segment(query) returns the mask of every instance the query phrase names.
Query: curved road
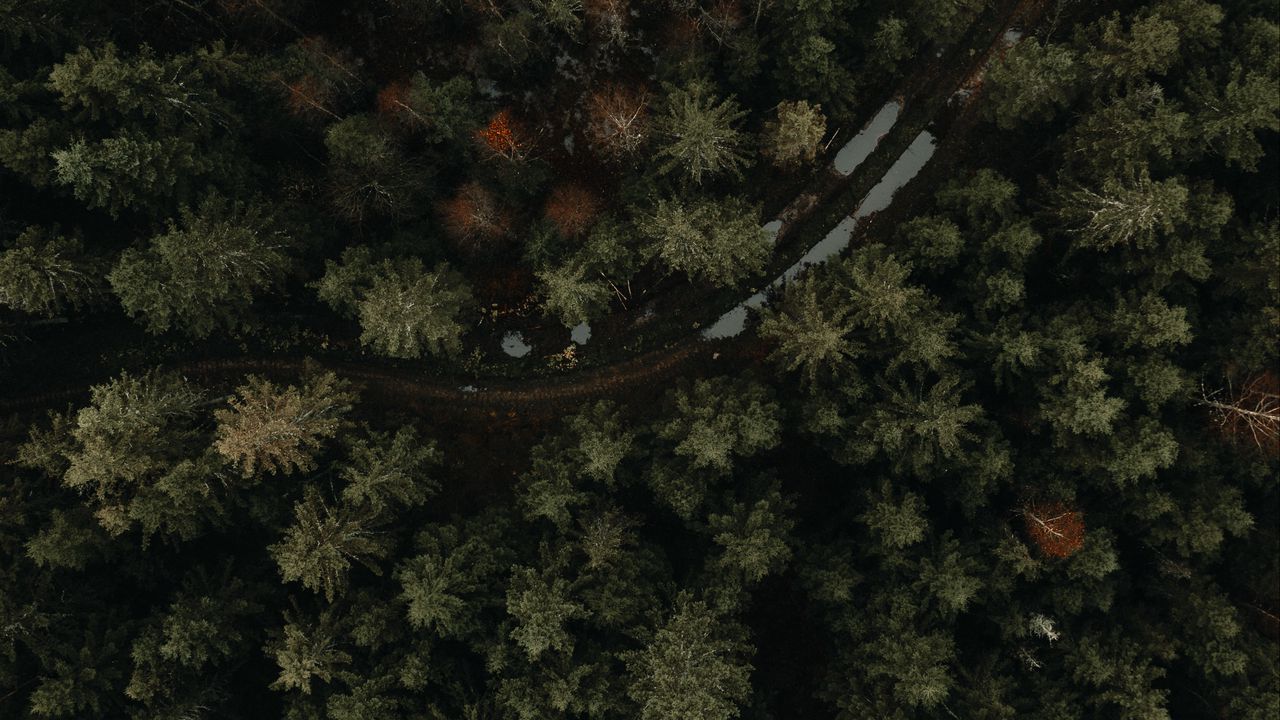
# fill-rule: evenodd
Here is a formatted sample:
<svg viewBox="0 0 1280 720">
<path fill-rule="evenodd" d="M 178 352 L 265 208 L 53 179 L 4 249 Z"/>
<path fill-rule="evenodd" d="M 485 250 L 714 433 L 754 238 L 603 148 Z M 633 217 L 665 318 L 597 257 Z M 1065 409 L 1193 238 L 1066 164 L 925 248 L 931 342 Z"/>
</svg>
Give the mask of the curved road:
<svg viewBox="0 0 1280 720">
<path fill-rule="evenodd" d="M 696 357 L 713 364 L 723 356 L 759 358 L 749 340 L 707 341 L 698 332 L 668 347 L 655 349 L 611 365 L 582 370 L 566 376 L 531 380 L 484 381 L 484 387 L 475 389 L 464 384 L 469 381 L 426 378 L 409 370 L 372 364 L 315 360 L 322 367 L 332 370 L 362 386 L 366 394 L 400 405 L 422 409 L 448 409 L 486 412 L 490 417 L 500 410 L 515 414 L 513 409 L 540 406 L 545 410 L 567 407 L 626 388 L 660 391 L 675 372 Z M 1000 7 L 985 51 L 964 57 L 967 45 L 961 44 L 943 57 L 929 60 L 904 83 L 900 98 L 907 109 L 915 103 L 953 98 L 959 90 L 966 99 L 959 115 L 973 113 L 973 95 L 980 90 L 980 71 L 990 57 L 1007 47 L 1007 31 L 1016 24 L 1029 28 L 1039 20 L 1043 3 L 1036 0 L 1006 0 Z M 295 378 L 306 362 L 302 357 L 275 356 L 192 361 L 169 365 L 171 369 L 199 378 L 230 381 L 249 373 Z M 856 182 L 867 180 L 856 172 L 845 177 L 826 171 L 782 213 L 786 221 L 782 234 L 828 206 L 833 199 Z M 83 396 L 88 389 L 79 387 L 16 398 L 0 398 L 0 410 L 13 411 L 54 406 Z M 900 123 L 885 136 L 895 137 L 911 131 Z M 966 129 L 973 123 L 958 123 Z M 955 62 L 962 56 L 969 62 Z"/>
</svg>

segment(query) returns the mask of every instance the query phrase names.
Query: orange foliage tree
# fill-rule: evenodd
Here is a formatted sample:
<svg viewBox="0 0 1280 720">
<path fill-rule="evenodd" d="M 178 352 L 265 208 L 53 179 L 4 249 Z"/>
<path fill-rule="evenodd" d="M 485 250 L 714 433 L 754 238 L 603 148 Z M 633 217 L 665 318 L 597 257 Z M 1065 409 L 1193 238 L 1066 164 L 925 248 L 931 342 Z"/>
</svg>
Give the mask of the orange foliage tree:
<svg viewBox="0 0 1280 720">
<path fill-rule="evenodd" d="M 564 237 L 578 237 L 590 228 L 601 209 L 599 200 L 594 193 L 577 184 L 569 184 L 556 187 L 549 196 L 544 209 L 545 216 Z"/>
<path fill-rule="evenodd" d="M 1046 556 L 1058 558 L 1069 557 L 1082 547 L 1085 535 L 1085 526 L 1082 513 L 1071 509 L 1061 502 L 1053 502 L 1041 504 L 1029 504 L 1022 510 L 1027 534 Z"/>
<path fill-rule="evenodd" d="M 511 224 L 510 213 L 499 206 L 492 193 L 475 181 L 462 185 L 454 196 L 443 203 L 441 210 L 445 227 L 457 248 L 465 254 L 475 256 L 482 255 L 493 249 L 502 238 L 509 233 Z"/>
<path fill-rule="evenodd" d="M 611 85 L 590 96 L 587 109 L 588 119 L 586 134 L 591 144 L 598 152 L 606 157 L 617 159 L 635 152 L 642 146 L 648 134 L 648 95 L 643 89 L 629 88 L 616 85 Z"/>
<path fill-rule="evenodd" d="M 300 117 L 311 117 L 317 115 L 324 115 L 337 120 L 341 117 L 330 108 L 335 94 L 331 87 L 321 82 L 314 75 L 304 75 L 296 80 L 289 82 L 281 81 L 284 87 L 287 106 L 291 114 Z"/>
<path fill-rule="evenodd" d="M 408 101 L 409 81 L 401 79 L 390 83 L 382 88 L 377 94 L 375 107 L 379 115 L 400 122 L 425 122 L 421 115 L 412 108 Z"/>
<path fill-rule="evenodd" d="M 486 148 L 495 155 L 513 161 L 525 159 L 529 150 L 529 141 L 523 127 L 512 115 L 509 109 L 503 109 L 493 116 L 485 127 L 477 131 L 477 136 Z"/>
</svg>

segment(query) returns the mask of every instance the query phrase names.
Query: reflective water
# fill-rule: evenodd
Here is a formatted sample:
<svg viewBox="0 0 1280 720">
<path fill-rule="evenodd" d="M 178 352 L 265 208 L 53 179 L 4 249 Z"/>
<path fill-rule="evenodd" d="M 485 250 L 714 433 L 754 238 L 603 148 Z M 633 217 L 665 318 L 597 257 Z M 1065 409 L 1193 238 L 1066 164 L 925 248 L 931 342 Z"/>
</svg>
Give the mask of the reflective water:
<svg viewBox="0 0 1280 720">
<path fill-rule="evenodd" d="M 837 255 L 848 245 L 854 230 L 860 220 L 889 206 L 894 193 L 918 174 L 932 156 L 936 148 L 935 138 L 926 130 L 919 134 L 874 187 L 866 195 L 852 216 L 845 218 L 815 245 L 797 262 L 771 283 L 767 289 L 776 289 L 797 276 L 808 266 L 819 264 Z M 744 330 L 749 310 L 763 307 L 767 297 L 763 290 L 753 295 L 723 315 L 715 323 L 701 331 L 705 339 L 721 339 L 736 336 Z"/>
</svg>

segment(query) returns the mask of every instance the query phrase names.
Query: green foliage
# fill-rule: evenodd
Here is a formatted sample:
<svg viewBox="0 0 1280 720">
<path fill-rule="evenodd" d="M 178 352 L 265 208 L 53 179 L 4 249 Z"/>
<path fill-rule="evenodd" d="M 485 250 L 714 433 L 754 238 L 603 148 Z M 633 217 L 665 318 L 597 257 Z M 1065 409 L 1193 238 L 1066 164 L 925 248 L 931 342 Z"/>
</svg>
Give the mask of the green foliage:
<svg viewBox="0 0 1280 720">
<path fill-rule="evenodd" d="M 268 651 L 272 653 L 280 670 L 279 677 L 271 684 L 272 688 L 282 690 L 298 690 L 305 694 L 311 694 L 313 679 L 328 683 L 332 681 L 340 667 L 351 662 L 351 656 L 338 648 L 332 615 L 325 614 L 315 621 L 286 614 L 286 623 L 277 639 L 268 645 Z"/>
<path fill-rule="evenodd" d="M 1068 47 L 1041 43 L 1033 38 L 1016 44 L 1006 52 L 1002 60 L 995 62 L 984 78 L 984 95 L 989 103 L 990 112 L 1000 128 L 1014 128 L 1021 122 L 1032 120 L 1051 120 L 1057 112 L 1071 103 L 1079 80 L 1078 59 Z"/>
<path fill-rule="evenodd" d="M 159 334 L 175 328 L 195 337 L 205 337 L 219 328 L 234 329 L 241 325 L 255 298 L 279 282 L 291 264 L 285 252 L 290 239 L 274 227 L 269 211 L 259 203 L 245 204 L 209 194 L 196 209 L 182 208 L 178 221 L 169 220 L 167 232 L 153 237 L 145 249 L 127 249 L 107 278 L 128 314 L 142 319 L 149 332 Z"/>
<path fill-rule="evenodd" d="M 453 141 L 463 138 L 467 132 L 479 124 L 475 105 L 473 84 L 465 77 L 455 77 L 436 85 L 419 72 L 412 77 L 403 99 L 398 101 L 392 110 L 399 118 L 424 131 L 428 140 L 436 143 Z"/>
<path fill-rule="evenodd" d="M 279 568 L 281 576 L 286 582 L 299 581 L 308 589 L 323 593 L 330 603 L 346 589 L 348 573 L 354 562 L 376 573 L 380 571 L 375 561 L 386 556 L 388 549 L 379 534 L 369 527 L 371 520 L 368 513 L 341 503 L 335 506 L 325 501 L 318 490 L 312 486 L 294 507 L 295 521 L 286 531 L 281 541 L 271 546 L 270 551 Z"/>
<path fill-rule="evenodd" d="M 91 404 L 75 413 L 74 423 L 67 427 L 69 437 L 63 446 L 66 468 L 61 480 L 66 487 L 85 494 L 101 525 L 113 534 L 123 533 L 137 522 L 148 535 L 163 529 L 189 538 L 198 531 L 198 518 L 212 507 L 208 481 L 218 470 L 206 454 L 201 455 L 199 447 L 204 438 L 198 426 L 198 411 L 203 397 L 200 390 L 174 374 L 152 372 L 138 377 L 123 374 L 111 382 L 91 388 Z"/>
<path fill-rule="evenodd" d="M 123 130 L 119 134 L 100 140 L 78 139 L 66 148 L 51 153 L 55 162 L 54 177 L 56 183 L 70 187 L 75 197 L 90 208 L 101 208 L 116 216 L 123 210 L 152 207 L 184 194 L 186 190 L 185 179 L 208 174 L 213 168 L 209 157 L 199 152 L 195 144 L 183 138 L 173 136 L 154 139 L 134 130 Z"/>
<path fill-rule="evenodd" d="M 596 319 L 605 313 L 612 294 L 610 288 L 589 277 L 586 268 L 571 264 L 540 271 L 536 274 L 544 297 L 542 305 L 545 311 L 569 327 Z"/>
<path fill-rule="evenodd" d="M 764 152 L 776 166 L 785 168 L 799 166 L 813 161 L 826 131 L 826 119 L 818 105 L 811 105 L 805 101 L 781 102 L 777 107 L 776 119 L 766 123 L 764 130 Z"/>
<path fill-rule="evenodd" d="M 419 505 L 439 489 L 439 481 L 432 476 L 428 468 L 439 464 L 441 457 L 434 441 L 424 440 L 412 426 L 403 426 L 392 435 L 385 433 L 373 433 L 369 439 L 359 438 L 353 441 L 348 451 L 349 459 L 343 464 L 340 475 L 347 484 L 342 491 L 342 500 L 354 507 L 367 507 L 377 515 L 397 506 L 408 507 Z"/>
<path fill-rule="evenodd" d="M 1081 4 L 1018 15 L 1021 42 L 998 38 L 1005 10 L 978 2 L 798 0 L 629 7 L 623 2 L 364 0 L 343 4 L 343 33 L 324 36 L 313 0 L 128 3 L 0 0 L 0 387 L 0 700 L 0 717 L 394 719 L 827 718 L 1268 718 L 1280 714 L 1280 680 L 1273 638 L 1280 542 L 1272 416 L 1280 323 L 1280 239 L 1275 220 L 1280 31 L 1259 5 L 1159 0 L 1118 8 Z M 825 120 L 855 126 L 889 92 L 907 111 L 881 148 L 890 152 L 930 118 L 949 148 L 882 212 L 861 220 L 849 253 L 793 278 L 734 341 L 679 339 L 769 262 L 758 207 L 801 225 L 854 197 L 818 177 L 798 190 L 744 175 L 752 146 L 791 169 L 815 159 Z M 538 383 L 469 359 L 479 390 L 462 394 L 440 358 L 510 322 L 535 332 L 592 320 L 584 366 L 639 352 L 637 361 Z M 500 192 L 500 243 L 483 259 L 440 239 L 437 178 Z M 296 289 L 317 278 L 318 299 L 359 322 L 366 347 L 398 361 L 363 360 Z M 518 133 L 518 164 L 476 152 L 479 120 L 503 111 Z M 334 373 L 288 371 L 315 344 L 370 390 L 365 404 Z M 556 223 L 541 184 L 552 170 L 586 189 Z M 973 70 L 985 71 L 975 109 L 942 107 Z M 409 386 L 444 403 L 409 413 L 396 393 Z M 97 300 L 108 283 L 148 333 Z M 491 308 L 472 319 L 468 281 Z M 213 352 L 217 334 L 242 344 Z"/>
<path fill-rule="evenodd" d="M 673 443 L 675 454 L 686 459 L 691 469 L 723 473 L 730 472 L 734 457 L 747 457 L 776 446 L 779 440 L 779 409 L 766 387 L 750 382 L 735 382 L 723 376 L 709 380 L 698 380 L 690 386 L 675 391 L 669 396 L 675 411 L 674 417 L 657 428 L 658 436 Z"/>
<path fill-rule="evenodd" d="M 507 611 L 516 621 L 516 627 L 511 632 L 511 637 L 527 653 L 529 660 L 535 661 L 549 649 L 567 655 L 572 653 L 573 639 L 565 627 L 566 623 L 585 614 L 583 607 L 568 597 L 569 585 L 563 578 L 542 576 L 533 568 L 516 568 L 513 572 L 507 594 Z"/>
<path fill-rule="evenodd" d="M 374 265 L 367 248 L 355 247 L 344 252 L 342 265 L 327 261 L 325 275 L 316 285 L 320 299 L 338 311 L 357 315 L 362 329 L 361 343 L 384 355 L 407 358 L 419 357 L 423 354 L 456 354 L 460 349 L 464 329 L 458 318 L 475 303 L 462 276 L 443 263 L 429 272 L 417 258 L 388 259 Z"/>
<path fill-rule="evenodd" d="M 99 261 L 86 255 L 81 241 L 31 226 L 17 237 L 11 246 L 0 252 L 0 304 L 20 311 L 52 318 L 68 309 L 78 309 L 91 303 L 100 292 Z"/>
<path fill-rule="evenodd" d="M 331 372 L 324 373 L 312 372 L 302 386 L 279 387 L 260 377 L 248 376 L 246 384 L 237 388 L 237 396 L 230 399 L 228 408 L 220 408 L 213 413 L 218 425 L 214 448 L 248 477 L 263 472 L 275 475 L 315 469 L 315 457 L 323 448 L 324 441 L 333 438 L 347 424 L 343 416 L 350 411 L 355 400 L 348 383 Z"/>
<path fill-rule="evenodd" d="M 798 371 L 805 380 L 811 383 L 826 377 L 838 377 L 848 361 L 861 353 L 858 343 L 850 337 L 855 325 L 850 317 L 851 309 L 842 305 L 830 308 L 824 306 L 816 283 L 806 282 L 788 286 L 781 308 L 767 310 L 762 318 L 759 331 L 763 337 L 777 344 L 770 358 L 789 371 Z"/>
<path fill-rule="evenodd" d="M 715 543 L 724 549 L 716 564 L 722 573 L 740 575 L 749 583 L 757 583 L 765 577 L 782 569 L 792 554 L 788 536 L 794 524 L 788 516 L 791 505 L 775 486 L 753 503 L 733 502 L 724 514 L 710 514 L 707 521 Z"/>
<path fill-rule="evenodd" d="M 401 599 L 405 603 L 407 621 L 416 629 L 442 637 L 464 638 L 480 629 L 480 613 L 487 606 L 497 605 L 500 600 L 493 595 L 498 576 L 510 571 L 510 557 L 503 550 L 502 537 L 503 527 L 499 518 L 481 517 L 462 525 L 442 525 L 425 528 L 416 537 L 417 554 L 402 562 L 394 574 L 402 587 Z"/>
<path fill-rule="evenodd" d="M 365 115 L 353 115 L 333 124 L 325 133 L 325 146 L 328 152 L 330 191 L 335 206 L 344 216 L 358 223 L 378 217 L 402 218 L 413 214 L 427 178 L 425 170 L 406 154 L 386 128 L 373 117 Z"/>
<path fill-rule="evenodd" d="M 637 218 L 637 229 L 649 241 L 647 253 L 658 258 L 671 271 L 683 273 L 693 279 L 706 281 L 716 286 L 728 286 L 762 271 L 770 253 L 767 237 L 759 225 L 759 209 L 751 207 L 737 199 L 718 201 L 700 201 L 691 204 L 677 199 L 659 199 L 651 212 Z"/>
<path fill-rule="evenodd" d="M 627 658 L 628 671 L 632 679 L 627 693 L 639 706 L 639 717 L 645 720 L 726 720 L 737 717 L 749 694 L 748 676 L 751 670 L 739 628 L 715 616 L 704 603 L 682 596 L 677 601 L 672 615 L 655 633 L 644 649 Z"/>
<path fill-rule="evenodd" d="M 745 148 L 747 137 L 734 126 L 746 115 L 732 96 L 722 101 L 717 100 L 712 85 L 703 81 L 694 81 L 686 87 L 665 86 L 664 113 L 657 119 L 656 128 L 659 139 L 657 173 L 666 174 L 679 170 L 682 176 L 697 185 L 716 175 L 741 176 L 741 171 L 748 163 Z"/>
</svg>

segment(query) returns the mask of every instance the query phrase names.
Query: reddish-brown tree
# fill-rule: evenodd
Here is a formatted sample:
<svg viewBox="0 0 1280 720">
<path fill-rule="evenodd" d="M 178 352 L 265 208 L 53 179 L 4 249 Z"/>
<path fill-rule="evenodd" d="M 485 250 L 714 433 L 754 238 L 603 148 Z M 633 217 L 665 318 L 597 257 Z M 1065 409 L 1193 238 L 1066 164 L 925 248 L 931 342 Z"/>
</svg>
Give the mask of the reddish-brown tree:
<svg viewBox="0 0 1280 720">
<path fill-rule="evenodd" d="M 604 157 L 617 159 L 636 152 L 643 144 L 648 134 L 648 93 L 640 88 L 628 88 L 616 85 L 610 85 L 591 96 L 588 102 L 588 121 L 586 132 L 589 141 L 595 150 Z"/>
<path fill-rule="evenodd" d="M 340 120 L 340 116 L 331 109 L 334 93 L 332 87 L 320 81 L 313 75 L 305 75 L 292 82 L 280 81 L 285 89 L 287 107 L 292 115 L 305 118 L 321 115 Z"/>
<path fill-rule="evenodd" d="M 579 184 L 567 184 L 556 187 L 549 196 L 544 209 L 545 216 L 564 237 L 577 237 L 590 229 L 601 209 L 600 202 L 596 195 Z"/>
<path fill-rule="evenodd" d="M 407 80 L 397 80 L 385 86 L 378 92 L 376 100 L 376 109 L 379 115 L 393 121 L 404 123 L 424 122 L 425 121 L 408 103 L 409 84 Z"/>
<path fill-rule="evenodd" d="M 1237 391 L 1229 383 L 1227 389 L 1203 395 L 1202 403 L 1209 408 L 1220 431 L 1230 441 L 1251 444 L 1272 457 L 1280 457 L 1280 379 L 1275 372 L 1268 370 L 1252 377 Z"/>
<path fill-rule="evenodd" d="M 1061 502 L 1031 503 L 1024 507 L 1023 514 L 1027 534 L 1045 556 L 1057 558 L 1068 557 L 1078 551 L 1083 545 L 1085 534 L 1085 526 L 1082 513 L 1071 509 Z"/>
<path fill-rule="evenodd" d="M 702 41 L 703 29 L 703 24 L 700 18 L 681 13 L 673 13 L 668 18 L 662 29 L 662 36 L 665 41 L 667 49 L 678 54 L 694 51 Z"/>
<path fill-rule="evenodd" d="M 627 39 L 627 23 L 630 16 L 629 0 L 583 0 L 584 14 L 589 23 L 592 33 L 606 44 L 624 45 Z"/>
<path fill-rule="evenodd" d="M 509 109 L 503 109 L 492 117 L 486 127 L 477 131 L 477 135 L 487 149 L 496 156 L 517 162 L 527 156 L 530 143 L 522 125 L 514 118 Z"/>
<path fill-rule="evenodd" d="M 475 257 L 486 255 L 496 249 L 501 239 L 509 233 L 511 225 L 510 213 L 499 205 L 491 193 L 479 183 L 474 181 L 462 185 L 454 196 L 442 204 L 441 211 L 446 229 L 456 248 L 465 255 Z"/>
</svg>

